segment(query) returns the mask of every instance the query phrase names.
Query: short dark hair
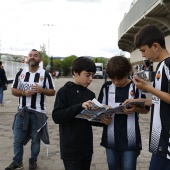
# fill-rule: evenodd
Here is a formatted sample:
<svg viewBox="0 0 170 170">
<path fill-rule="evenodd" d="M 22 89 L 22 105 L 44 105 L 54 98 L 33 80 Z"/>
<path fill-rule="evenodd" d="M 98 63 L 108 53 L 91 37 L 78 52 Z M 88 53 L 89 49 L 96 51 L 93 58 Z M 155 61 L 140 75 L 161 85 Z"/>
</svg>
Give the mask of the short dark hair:
<svg viewBox="0 0 170 170">
<path fill-rule="evenodd" d="M 33 51 L 35 51 L 39 53 L 41 59 L 41 54 L 38 50 L 34 49 L 30 50 Z"/>
<path fill-rule="evenodd" d="M 2 65 L 2 61 L 0 61 L 0 67 Z"/>
<path fill-rule="evenodd" d="M 159 43 L 162 48 L 166 49 L 165 41 L 165 37 L 163 31 L 156 26 L 156 25 L 149 24 L 144 26 L 143 26 L 136 35 L 134 41 L 134 45 L 135 43 L 136 48 L 140 48 L 141 46 L 148 45 L 149 47 L 149 48 L 155 43 Z"/>
<path fill-rule="evenodd" d="M 72 66 L 72 75 L 74 75 L 74 72 L 78 73 L 80 75 L 81 72 L 84 71 L 95 73 L 96 73 L 96 68 L 95 63 L 88 57 L 82 56 L 77 58 L 73 61 Z"/>
<path fill-rule="evenodd" d="M 110 59 L 109 60 L 107 65 L 106 72 L 107 73 L 109 78 L 112 79 L 121 79 L 125 77 L 130 75 L 132 70 L 132 68 L 131 64 L 126 57 L 122 56 L 115 56 Z"/>
</svg>

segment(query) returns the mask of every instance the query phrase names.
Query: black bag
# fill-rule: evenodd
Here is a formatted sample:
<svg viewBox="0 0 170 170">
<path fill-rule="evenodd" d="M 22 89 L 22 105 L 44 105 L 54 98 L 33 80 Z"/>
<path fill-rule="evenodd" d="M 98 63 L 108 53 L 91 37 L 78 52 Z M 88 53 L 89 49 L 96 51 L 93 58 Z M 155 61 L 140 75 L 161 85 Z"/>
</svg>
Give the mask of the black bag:
<svg viewBox="0 0 170 170">
<path fill-rule="evenodd" d="M 7 87 L 5 83 L 3 86 L 3 90 L 7 90 Z"/>
</svg>

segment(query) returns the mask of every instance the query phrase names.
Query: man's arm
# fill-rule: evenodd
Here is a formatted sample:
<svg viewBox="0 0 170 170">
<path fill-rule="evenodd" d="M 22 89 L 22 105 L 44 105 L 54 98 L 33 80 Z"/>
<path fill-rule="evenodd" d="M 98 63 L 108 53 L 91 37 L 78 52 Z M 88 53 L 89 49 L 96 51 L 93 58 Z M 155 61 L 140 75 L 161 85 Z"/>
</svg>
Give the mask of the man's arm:
<svg viewBox="0 0 170 170">
<path fill-rule="evenodd" d="M 17 97 L 23 96 L 22 95 L 22 90 L 20 90 L 15 88 L 11 88 L 12 95 L 16 96 Z"/>
<path fill-rule="evenodd" d="M 17 97 L 26 96 L 31 96 L 36 93 L 35 91 L 31 90 L 21 90 L 16 88 L 12 88 L 11 90 L 13 95 Z"/>
<path fill-rule="evenodd" d="M 37 92 L 41 93 L 47 96 L 54 96 L 55 94 L 55 90 L 51 89 L 45 89 L 38 86 L 37 88 Z"/>
<path fill-rule="evenodd" d="M 54 96 L 55 94 L 55 86 L 53 81 L 52 78 L 49 73 L 46 72 L 47 79 L 46 80 L 46 87 L 49 87 L 47 88 L 43 88 L 39 86 L 38 85 L 37 83 L 36 86 L 38 86 L 38 92 L 39 92 L 47 96 Z"/>
<path fill-rule="evenodd" d="M 45 89 L 37 85 L 38 86 L 33 86 L 35 87 L 31 90 L 21 90 L 14 88 L 11 89 L 13 95 L 17 97 L 26 96 L 31 96 L 36 93 L 41 93 L 47 96 L 54 96 L 55 94 L 55 90 L 51 89 Z"/>
</svg>

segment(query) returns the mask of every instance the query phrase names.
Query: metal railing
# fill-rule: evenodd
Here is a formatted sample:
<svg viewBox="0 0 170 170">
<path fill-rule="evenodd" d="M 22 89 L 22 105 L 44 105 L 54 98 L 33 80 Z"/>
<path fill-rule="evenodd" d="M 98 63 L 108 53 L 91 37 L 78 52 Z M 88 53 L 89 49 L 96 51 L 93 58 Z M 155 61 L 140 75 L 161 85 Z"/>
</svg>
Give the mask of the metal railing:
<svg viewBox="0 0 170 170">
<path fill-rule="evenodd" d="M 22 67 L 22 69 L 26 67 L 26 64 L 25 63 L 13 62 L 14 61 L 1 60 L 2 62 L 2 64 L 6 73 L 7 79 L 10 80 L 14 80 L 16 74 Z"/>
</svg>

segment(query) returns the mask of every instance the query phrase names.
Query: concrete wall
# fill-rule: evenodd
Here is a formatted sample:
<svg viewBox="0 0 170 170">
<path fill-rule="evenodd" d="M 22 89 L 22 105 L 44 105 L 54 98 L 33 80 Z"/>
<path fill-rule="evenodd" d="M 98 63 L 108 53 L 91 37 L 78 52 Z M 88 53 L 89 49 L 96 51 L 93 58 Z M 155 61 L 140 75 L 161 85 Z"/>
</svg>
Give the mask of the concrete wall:
<svg viewBox="0 0 170 170">
<path fill-rule="evenodd" d="M 166 46 L 167 49 L 170 53 L 170 35 L 166 37 L 165 36 Z"/>
<path fill-rule="evenodd" d="M 131 63 L 137 62 L 140 61 L 145 60 L 142 56 L 141 52 L 137 49 L 130 54 L 130 59 Z"/>
</svg>

